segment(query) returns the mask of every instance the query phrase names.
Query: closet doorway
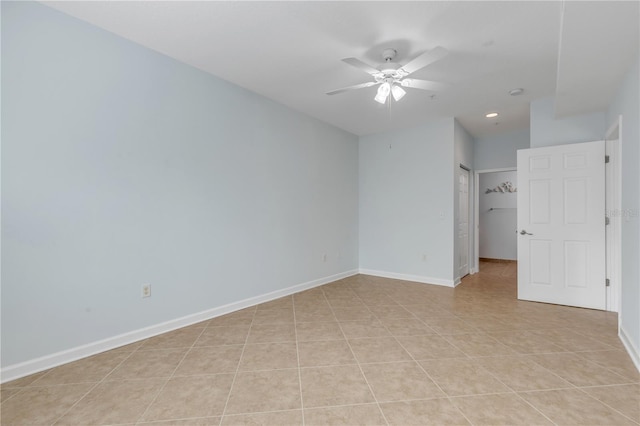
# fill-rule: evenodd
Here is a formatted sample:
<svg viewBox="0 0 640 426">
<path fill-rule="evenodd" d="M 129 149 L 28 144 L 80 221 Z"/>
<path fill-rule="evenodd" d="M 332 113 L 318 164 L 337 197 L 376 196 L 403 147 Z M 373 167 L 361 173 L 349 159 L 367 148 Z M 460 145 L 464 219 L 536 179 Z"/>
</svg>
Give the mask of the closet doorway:
<svg viewBox="0 0 640 426">
<path fill-rule="evenodd" d="M 476 176 L 477 187 L 476 194 L 476 263 L 478 271 L 507 276 L 517 276 L 517 189 L 518 185 L 516 168 L 477 171 Z"/>
</svg>

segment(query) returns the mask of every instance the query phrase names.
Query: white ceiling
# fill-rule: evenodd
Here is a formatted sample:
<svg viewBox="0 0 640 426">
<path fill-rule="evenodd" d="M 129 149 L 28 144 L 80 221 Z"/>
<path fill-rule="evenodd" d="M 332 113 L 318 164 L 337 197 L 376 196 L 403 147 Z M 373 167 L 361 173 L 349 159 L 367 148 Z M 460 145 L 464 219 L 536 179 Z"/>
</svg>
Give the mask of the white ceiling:
<svg viewBox="0 0 640 426">
<path fill-rule="evenodd" d="M 355 134 L 364 135 L 415 125 L 434 117 L 455 116 L 475 137 L 529 127 L 529 102 L 535 99 L 557 95 L 556 111 L 559 116 L 603 110 L 609 103 L 622 78 L 639 54 L 639 2 L 600 1 L 596 2 L 459 1 L 387 2 L 267 2 L 227 1 L 211 2 L 163 1 L 105 1 L 71 2 L 44 2 L 57 9 Z M 391 46 L 398 51 L 397 62 L 404 63 L 436 46 L 442 46 L 451 52 L 447 57 L 415 73 L 411 77 L 445 82 L 449 86 L 432 97 L 430 92 L 412 89 L 399 103 L 392 102 L 390 110 L 374 101 L 375 86 L 328 97 L 326 91 L 371 80 L 367 74 L 342 62 L 342 58 L 355 57 L 375 66 L 380 63 L 382 50 Z M 519 87 L 526 89 L 520 97 L 509 96 L 508 90 Z M 484 113 L 498 110 L 498 119 L 486 120 Z"/>
</svg>

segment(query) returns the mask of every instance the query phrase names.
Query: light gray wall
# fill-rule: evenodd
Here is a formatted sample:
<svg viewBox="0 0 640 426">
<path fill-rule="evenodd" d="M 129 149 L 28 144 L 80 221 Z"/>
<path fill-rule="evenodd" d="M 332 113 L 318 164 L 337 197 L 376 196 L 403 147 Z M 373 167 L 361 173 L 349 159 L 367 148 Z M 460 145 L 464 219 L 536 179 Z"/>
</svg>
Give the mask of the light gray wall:
<svg viewBox="0 0 640 426">
<path fill-rule="evenodd" d="M 452 232 L 454 240 L 454 256 L 453 275 L 456 280 L 460 278 L 459 268 L 460 263 L 458 231 L 459 215 L 459 179 L 458 177 L 460 164 L 471 170 L 469 174 L 469 192 L 473 187 L 474 139 L 467 131 L 456 119 L 454 122 L 454 159 L 453 170 L 454 192 L 454 205 L 455 219 L 453 225 Z M 469 222 L 473 221 L 473 200 L 469 199 Z M 468 241 L 470 248 L 475 246 L 473 232 L 469 232 Z M 471 255 L 468 255 L 468 263 L 470 267 L 473 263 Z"/>
<path fill-rule="evenodd" d="M 617 120 L 619 115 L 623 115 L 621 132 L 622 176 L 622 196 L 621 205 L 624 217 L 622 221 L 622 254 L 621 313 L 621 326 L 626 334 L 632 341 L 636 354 L 640 354 L 640 166 L 640 109 L 639 105 L 640 89 L 640 68 L 638 59 L 626 76 L 607 112 L 607 122 L 610 126 Z"/>
<path fill-rule="evenodd" d="M 515 168 L 517 165 L 517 149 L 530 149 L 530 133 L 529 129 L 502 133 L 494 135 L 479 137 L 474 139 L 474 170 L 486 170 L 506 168 Z"/>
<path fill-rule="evenodd" d="M 36 3 L 2 3 L 2 366 L 6 366 L 237 301 L 358 268 L 358 138 L 257 95 Z M 141 284 L 152 283 L 152 297 L 141 300 Z"/>
<path fill-rule="evenodd" d="M 505 182 L 511 182 L 517 189 L 517 171 L 512 171 L 505 172 L 479 173 L 479 257 L 483 258 L 517 260 L 517 192 L 507 193 L 496 192 L 486 193 L 486 189 L 493 189 Z"/>
<path fill-rule="evenodd" d="M 607 129 L 606 114 L 604 111 L 556 119 L 554 116 L 554 100 L 552 97 L 533 101 L 530 106 L 530 147 L 533 148 L 547 146 L 602 140 Z"/>
<path fill-rule="evenodd" d="M 452 236 L 454 213 L 453 161 L 454 155 L 454 123 L 452 118 L 434 120 L 414 128 L 361 137 L 359 145 L 359 213 L 360 268 L 390 273 L 435 278 L 452 282 L 454 240 Z M 427 262 L 422 260 L 422 254 L 427 254 Z"/>
</svg>

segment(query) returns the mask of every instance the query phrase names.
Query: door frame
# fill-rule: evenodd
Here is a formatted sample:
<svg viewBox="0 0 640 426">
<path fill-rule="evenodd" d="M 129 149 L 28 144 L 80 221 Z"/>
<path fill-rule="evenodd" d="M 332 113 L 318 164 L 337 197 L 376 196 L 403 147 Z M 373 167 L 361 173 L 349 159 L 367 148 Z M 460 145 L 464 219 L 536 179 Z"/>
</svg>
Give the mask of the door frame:
<svg viewBox="0 0 640 426">
<path fill-rule="evenodd" d="M 470 168 L 460 162 L 456 175 L 456 185 L 458 189 L 456 196 L 459 200 L 460 189 L 459 184 L 459 177 L 460 170 L 466 171 L 468 179 L 467 186 L 468 190 L 467 199 L 467 263 L 468 275 L 471 275 L 475 273 L 473 262 L 474 257 L 473 256 L 474 252 L 475 234 L 473 233 L 474 215 L 472 214 L 475 210 L 475 205 L 473 197 L 475 196 L 474 183 L 474 173 Z M 460 206 L 458 201 L 457 211 L 455 216 L 457 219 L 455 230 L 455 238 L 459 241 Z M 459 284 L 463 276 L 459 275 L 460 267 L 457 261 L 454 263 L 456 269 L 455 274 L 456 278 L 455 282 Z M 458 251 L 454 256 L 458 256 L 460 248 L 458 246 Z M 471 239 L 473 236 L 474 242 L 472 243 Z"/>
<path fill-rule="evenodd" d="M 607 289 L 606 304 L 606 310 L 616 312 L 620 314 L 621 306 L 620 300 L 621 278 L 621 223 L 622 219 L 621 196 L 621 152 L 622 116 L 618 116 L 608 129 L 605 136 L 605 154 L 610 158 L 606 166 L 605 177 L 605 199 L 607 212 L 606 216 L 610 218 L 610 223 L 607 227 L 607 232 L 612 236 L 606 240 L 606 276 L 610 281 L 610 285 Z M 611 179 L 606 177 L 611 175 Z"/>
<path fill-rule="evenodd" d="M 473 207 L 473 228 L 474 242 L 473 269 L 471 269 L 472 264 L 469 271 L 474 270 L 471 273 L 479 272 L 479 197 L 480 191 L 479 186 L 480 174 L 500 172 L 517 171 L 517 167 L 508 167 L 506 168 L 500 168 L 490 169 L 476 170 L 474 174 L 474 189 L 473 194 L 474 198 Z"/>
</svg>

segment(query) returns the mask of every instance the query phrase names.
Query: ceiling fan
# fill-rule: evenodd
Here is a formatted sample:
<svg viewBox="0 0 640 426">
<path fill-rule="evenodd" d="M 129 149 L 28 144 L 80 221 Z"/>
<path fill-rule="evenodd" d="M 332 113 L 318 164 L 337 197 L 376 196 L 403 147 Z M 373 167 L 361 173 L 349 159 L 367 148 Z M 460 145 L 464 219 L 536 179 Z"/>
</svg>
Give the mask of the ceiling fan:
<svg viewBox="0 0 640 426">
<path fill-rule="evenodd" d="M 325 94 L 332 95 L 351 90 L 380 85 L 374 100 L 382 104 L 386 103 L 390 93 L 395 101 L 399 101 L 407 93 L 402 87 L 434 91 L 442 88 L 444 85 L 436 82 L 418 79 L 405 78 L 414 72 L 443 58 L 448 54 L 447 50 L 439 46 L 417 57 L 405 65 L 401 65 L 392 61 L 398 52 L 392 48 L 385 49 L 382 53 L 384 63 L 376 68 L 365 63 L 356 58 L 345 58 L 343 61 L 371 75 L 375 81 L 367 82 L 331 91 Z"/>
</svg>

